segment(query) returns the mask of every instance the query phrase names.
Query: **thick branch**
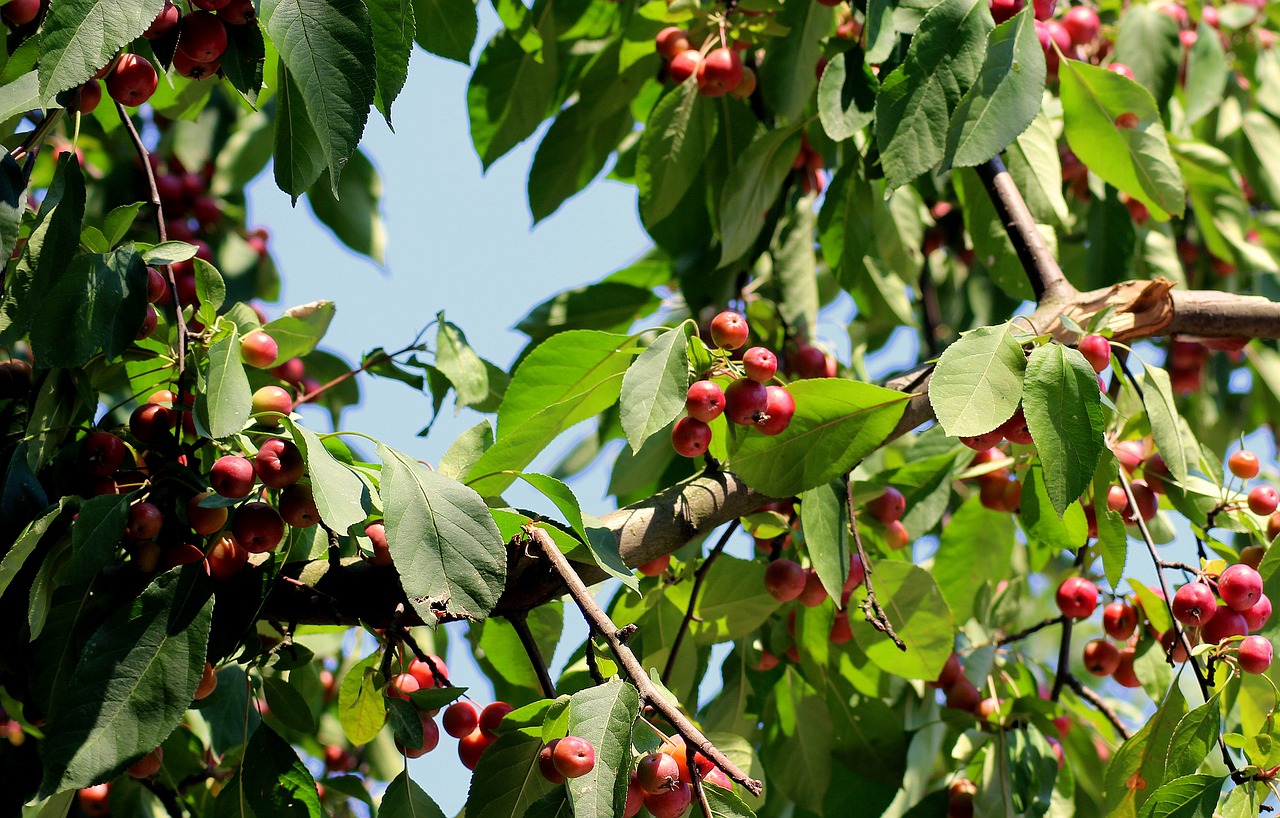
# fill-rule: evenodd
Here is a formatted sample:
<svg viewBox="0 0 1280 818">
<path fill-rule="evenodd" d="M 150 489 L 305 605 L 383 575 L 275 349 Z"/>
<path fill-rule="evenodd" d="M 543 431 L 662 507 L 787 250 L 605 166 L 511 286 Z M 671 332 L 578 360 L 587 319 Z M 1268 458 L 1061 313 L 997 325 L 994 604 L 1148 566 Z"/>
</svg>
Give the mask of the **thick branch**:
<svg viewBox="0 0 1280 818">
<path fill-rule="evenodd" d="M 999 156 L 977 167 L 978 174 L 1010 239 L 1027 275 L 1038 302 L 1071 296 L 1075 292 L 1061 270 L 1025 201 Z"/>
<path fill-rule="evenodd" d="M 644 700 L 662 715 L 683 738 L 688 746 L 703 754 L 734 780 L 756 795 L 761 795 L 763 784 L 742 771 L 717 748 L 673 705 L 658 690 L 639 661 L 622 639 L 619 630 L 608 616 L 596 603 L 590 591 L 544 529 L 528 525 L 525 529 L 567 587 L 571 596 L 592 629 L 606 640 L 619 663 Z"/>
</svg>

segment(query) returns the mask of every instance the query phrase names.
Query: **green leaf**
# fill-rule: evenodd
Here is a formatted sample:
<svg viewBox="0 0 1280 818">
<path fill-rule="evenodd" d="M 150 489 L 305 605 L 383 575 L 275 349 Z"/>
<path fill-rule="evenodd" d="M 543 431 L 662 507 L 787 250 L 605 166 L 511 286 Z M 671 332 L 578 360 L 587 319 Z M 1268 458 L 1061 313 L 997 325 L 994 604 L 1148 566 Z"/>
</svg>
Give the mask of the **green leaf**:
<svg viewBox="0 0 1280 818">
<path fill-rule="evenodd" d="M 389 126 L 391 125 L 391 106 L 403 88 L 406 80 L 416 29 L 413 3 L 409 0 L 370 0 L 370 17 L 373 39 L 373 47 L 376 54 L 375 76 L 377 92 L 373 100 Z"/>
<path fill-rule="evenodd" d="M 1060 157 L 1057 148 L 1057 140 L 1047 115 L 1037 115 L 1027 129 L 1006 150 L 1006 162 L 1010 175 L 1022 193 L 1037 223 L 1059 226 L 1068 225 L 1069 215 L 1063 192 Z"/>
<path fill-rule="evenodd" d="M 112 612 L 84 646 L 68 686 L 52 703 L 42 751 L 44 762 L 43 797 L 68 788 L 84 787 L 112 778 L 162 742 L 179 723 L 190 704 L 202 675 L 213 610 L 211 587 L 200 566 L 189 566 L 159 575 L 135 601 Z"/>
<path fill-rule="evenodd" d="M 312 123 L 301 89 L 284 62 L 277 63 L 275 134 L 273 173 L 278 187 L 283 191 L 289 193 L 294 204 L 309 189 L 326 169 L 326 158 L 317 127 Z"/>
<path fill-rule="evenodd" d="M 874 105 L 879 83 L 867 62 L 863 51 L 857 47 L 831 57 L 818 83 L 818 111 L 824 131 L 833 141 L 842 141 L 851 137 L 874 119 Z"/>
<path fill-rule="evenodd" d="M 996 156 L 1030 126 L 1040 109 L 1045 79 L 1045 61 L 1034 24 L 1033 9 L 1029 7 L 995 28 L 989 36 L 984 63 L 972 86 L 955 108 L 948 131 L 942 167 L 979 165 Z"/>
<path fill-rule="evenodd" d="M 641 446 L 650 436 L 666 427 L 684 412 L 686 392 L 689 386 L 689 367 L 687 349 L 687 325 L 682 325 L 662 333 L 634 360 L 623 377 L 620 395 L 620 421 L 633 452 L 639 451 Z"/>
<path fill-rule="evenodd" d="M 951 610 L 933 578 L 927 571 L 910 563 L 881 560 L 872 567 L 876 594 L 888 620 L 907 648 L 905 652 L 899 649 L 888 636 L 876 630 L 862 616 L 850 615 L 850 621 L 857 643 L 875 665 L 892 674 L 909 679 L 935 680 L 954 647 L 955 626 Z"/>
<path fill-rule="evenodd" d="M 929 398 L 940 425 L 949 436 L 958 437 L 981 435 L 993 430 L 1012 417 L 1022 398 L 1026 357 L 1019 342 L 1014 338 L 1012 323 L 989 327 L 982 327 L 962 334 L 961 338 L 947 347 L 939 360 L 929 386 Z"/>
<path fill-rule="evenodd" d="M 211 345 L 208 352 L 208 369 L 205 375 L 205 389 L 197 392 L 194 410 L 197 417 L 212 439 L 223 439 L 240 432 L 248 421 L 252 410 L 252 393 L 241 355 L 241 339 L 235 329 Z"/>
<path fill-rule="evenodd" d="M 1065 134 L 1072 150 L 1089 169 L 1105 181 L 1145 204 L 1156 219 L 1165 220 L 1171 215 L 1182 216 L 1185 209 L 1184 184 L 1168 145 L 1158 109 L 1147 88 L 1119 74 L 1078 61 L 1063 59 L 1059 69 L 1060 90 L 1065 122 Z M 1137 123 L 1131 127 L 1117 127 L 1117 118 L 1123 115 L 1137 116 Z"/>
<path fill-rule="evenodd" d="M 25 526 L 21 533 L 0 559 L 0 597 L 4 593 L 54 522 L 60 517 L 73 498 L 64 498 L 59 504 Z"/>
<path fill-rule="evenodd" d="M 1160 786 L 1147 800 L 1139 814 L 1141 818 L 1213 818 L 1220 793 L 1227 776 L 1200 774 L 1173 779 Z"/>
<path fill-rule="evenodd" d="M 1081 352 L 1053 342 L 1035 349 L 1027 361 L 1024 381 L 1023 406 L 1029 429 L 1044 467 L 1044 476 L 1049 498 L 1059 516 L 1081 496 L 1092 480 L 1096 466 L 1105 446 L 1103 436 L 1105 428 L 1096 374 Z"/>
<path fill-rule="evenodd" d="M 763 227 L 761 215 L 772 207 L 793 164 L 800 147 L 800 135 L 795 127 L 768 131 L 754 140 L 733 165 L 720 193 L 720 213 L 721 267 L 737 260 L 751 250 Z"/>
<path fill-rule="evenodd" d="M 822 41 L 831 31 L 834 16 L 830 7 L 815 3 L 784 3 L 777 15 L 777 23 L 786 29 L 787 35 L 770 40 L 769 59 L 760 66 L 760 85 L 764 100 L 781 124 L 795 124 L 801 117 L 813 95 L 818 82 L 814 69 L 822 55 Z"/>
<path fill-rule="evenodd" d="M 802 528 L 805 534 L 805 548 L 820 579 L 829 596 L 839 600 L 849 571 L 850 563 L 848 512 L 845 480 L 839 479 L 805 492 L 801 497 L 801 512 Z"/>
<path fill-rule="evenodd" d="M 104 495 L 84 501 L 72 525 L 72 547 L 70 560 L 56 575 L 57 585 L 74 584 L 87 581 L 114 561 L 116 552 L 124 538 L 131 495 Z"/>
<path fill-rule="evenodd" d="M 832 771 L 832 742 L 833 726 L 824 701 L 815 689 L 805 681 L 796 668 L 788 666 L 781 677 L 769 692 L 762 717 L 764 738 L 760 755 L 771 775 L 771 783 L 802 808 L 820 811 L 823 797 L 830 783 Z"/>
<path fill-rule="evenodd" d="M 1126 579 L 1135 592 L 1146 617 L 1157 633 L 1162 633 L 1172 627 L 1172 619 L 1166 602 L 1152 591 L 1145 585 L 1130 577 Z"/>
<path fill-rule="evenodd" d="M 977 0 L 944 0 L 927 12 L 911 42 L 905 61 L 883 81 L 876 102 L 876 136 L 889 189 L 898 188 L 937 165 L 944 155 L 947 136 L 946 124 L 963 96 L 976 79 L 983 60 L 987 37 L 994 25 L 985 5 Z"/>
<path fill-rule="evenodd" d="M 882 444 L 905 410 L 907 395 L 868 384 L 839 379 L 799 380 L 788 386 L 798 408 L 788 428 L 776 436 L 748 433 L 731 454 L 732 469 L 752 487 L 770 496 L 779 497 L 791 496 L 830 482 Z"/>
<path fill-rule="evenodd" d="M 1130 67 L 1137 81 L 1148 89 L 1161 109 L 1165 108 L 1178 83 L 1178 73 L 1185 53 L 1179 37 L 1179 24 L 1171 16 L 1159 11 L 1157 7 L 1144 4 L 1125 11 L 1118 20 L 1113 59 Z M 1216 39 L 1217 33 L 1213 30 L 1212 36 Z"/>
<path fill-rule="evenodd" d="M 964 623 L 974 614 L 976 598 L 986 584 L 993 585 L 1008 573 L 1015 537 L 1013 520 L 1010 515 L 985 509 L 977 497 L 970 497 L 954 514 L 942 531 L 932 573 L 940 591 L 957 622 Z"/>
<path fill-rule="evenodd" d="M 288 682 L 275 676 L 269 676 L 263 679 L 264 694 L 271 713 L 289 728 L 305 733 L 315 733 L 316 723 L 310 708 L 306 701 L 296 688 Z"/>
<path fill-rule="evenodd" d="M 1194 773 L 1214 748 L 1221 728 L 1221 712 L 1217 695 L 1185 715 L 1178 723 L 1170 741 L 1165 777 L 1170 780 Z"/>
<path fill-rule="evenodd" d="M 554 787 L 538 771 L 537 756 L 543 744 L 540 725 L 504 730 L 493 744 L 485 750 L 472 776 L 465 809 L 466 818 L 510 818 L 524 815 L 528 807 Z"/>
<path fill-rule="evenodd" d="M 378 815 L 382 818 L 444 818 L 444 814 L 434 801 L 410 776 L 407 768 L 399 773 L 387 787 L 378 810 Z"/>
<path fill-rule="evenodd" d="M 623 561 L 620 554 L 618 536 L 597 518 L 584 513 L 584 524 L 586 529 L 588 550 L 595 564 L 635 593 L 640 594 L 638 577 Z"/>
<path fill-rule="evenodd" d="M 640 137 L 636 163 L 636 184 L 639 190 L 641 219 L 646 226 L 657 224 L 673 212 L 699 174 L 715 140 L 718 123 L 713 104 L 698 92 L 696 78 L 691 78 L 664 96 L 653 109 Z"/>
<path fill-rule="evenodd" d="M 551 111 L 556 95 L 558 72 L 556 48 L 547 48 L 534 55 L 524 50 L 516 39 L 504 30 L 495 35 L 481 54 L 468 88 L 467 98 L 473 144 L 485 170 L 522 141 L 531 135 Z M 555 39 L 552 0 L 543 5 L 535 28 L 548 42 Z"/>
<path fill-rule="evenodd" d="M 246 747 L 243 762 L 235 776 L 224 787 L 217 797 L 218 814 L 252 815 L 258 818 L 320 818 L 322 812 L 314 778 L 291 745 L 264 723 L 255 730 Z"/>
<path fill-rule="evenodd" d="M 483 620 L 495 604 L 504 587 L 506 576 L 506 546 L 482 498 L 467 486 L 430 470 L 406 455 L 379 444 L 378 454 L 383 463 L 381 491 L 385 508 L 386 533 L 394 565 L 410 603 L 426 623 L 435 624 L 435 611 L 443 611 L 473 620 Z"/>
<path fill-rule="evenodd" d="M 1185 482 L 1189 472 L 1187 453 L 1182 443 L 1181 428 L 1184 422 L 1179 414 L 1168 374 L 1164 369 L 1147 365 L 1144 361 L 1144 373 L 1142 398 L 1156 447 L 1165 460 L 1172 478 L 1179 483 Z"/>
<path fill-rule="evenodd" d="M 575 818 L 611 818 L 618 814 L 626 799 L 631 759 L 632 729 L 640 712 L 639 694 L 632 685 L 615 676 L 604 684 L 573 694 L 569 706 L 569 734 L 590 741 L 595 748 L 596 762 L 592 770 L 583 776 L 569 780 L 567 784 Z"/>
<path fill-rule="evenodd" d="M 606 280 L 589 286 L 564 291 L 534 307 L 515 327 L 537 343 L 558 332 L 575 329 L 585 329 L 612 332 L 626 332 L 636 320 L 654 311 L 660 302 L 650 287 Z"/>
<path fill-rule="evenodd" d="M 218 270 L 210 263 L 201 259 L 193 259 L 196 289 L 201 312 L 210 316 L 209 324 L 224 304 L 226 296 L 226 284 Z"/>
<path fill-rule="evenodd" d="M 1045 545 L 1052 551 L 1076 551 L 1086 542 L 1088 528 L 1083 509 L 1078 503 L 1072 503 L 1060 516 L 1050 497 L 1046 474 L 1050 470 L 1044 464 L 1033 464 L 1024 475 L 1019 512 L 1019 517 L 1029 538 Z"/>
<path fill-rule="evenodd" d="M 441 458 L 437 465 L 441 474 L 454 479 L 461 480 L 483 454 L 493 444 L 493 433 L 491 423 L 486 419 L 472 427 L 458 437 Z"/>
<path fill-rule="evenodd" d="M 530 805 L 524 814 L 524 818 L 573 818 L 573 809 L 570 803 L 567 788 L 556 788 Z"/>
<path fill-rule="evenodd" d="M 338 697 L 338 716 L 345 735 L 353 745 L 362 745 L 372 741 L 383 727 L 386 720 L 386 701 L 382 691 L 385 681 L 378 669 L 380 657 L 376 652 L 352 665 L 340 683 Z"/>
<path fill-rule="evenodd" d="M 227 25 L 227 47 L 218 61 L 227 80 L 252 104 L 256 103 L 263 87 L 265 58 L 265 44 L 261 29 L 258 25 Z"/>
<path fill-rule="evenodd" d="M 456 403 L 460 406 L 477 406 L 487 400 L 490 394 L 489 374 L 484 362 L 468 343 L 462 330 L 455 325 L 444 320 L 444 314 L 437 314 L 438 327 L 436 341 L 436 367 L 448 378 L 456 393 Z"/>
<path fill-rule="evenodd" d="M 1094 504 L 1098 532 L 1097 545 L 1102 557 L 1105 575 L 1110 585 L 1114 588 L 1118 586 L 1124 571 L 1128 548 L 1128 541 L 1124 518 L 1117 512 L 1113 511 L 1104 502 Z M 1094 478 L 1093 488 L 1095 497 L 1105 497 L 1116 474 L 1117 461 L 1110 453 L 1104 453 L 1100 459 Z"/>
<path fill-rule="evenodd" d="M 1188 55 L 1186 83 L 1184 91 L 1186 124 L 1192 125 L 1219 107 L 1222 102 L 1231 74 L 1222 45 L 1216 30 L 1202 21 L 1197 31 L 1197 38 Z"/>
<path fill-rule="evenodd" d="M 14 117 L 42 106 L 38 71 L 33 69 L 0 87 L 0 121 L 6 121 Z M 37 41 L 33 38 L 29 43 Z"/>
<path fill-rule="evenodd" d="M 130 246 L 105 255 L 91 254 L 77 255 L 55 280 L 35 280 L 42 292 L 32 314 L 30 339 L 33 353 L 44 367 L 73 367 L 82 365 L 100 350 L 108 359 L 119 356 L 134 343 L 146 309 L 146 269 L 139 254 Z"/>
<path fill-rule="evenodd" d="M 307 190 L 306 197 L 309 205 L 319 221 L 332 230 L 335 236 L 353 251 L 366 255 L 379 264 L 383 264 L 386 236 L 380 209 L 382 194 L 382 182 L 377 170 L 364 153 L 358 149 L 352 154 L 338 185 L 332 184 L 327 171 L 322 172 L 316 183 Z"/>
<path fill-rule="evenodd" d="M 163 266 L 182 261 L 193 259 L 197 251 L 195 246 L 186 242 L 178 241 L 166 241 L 149 248 L 142 254 L 144 262 L 153 266 Z"/>
<path fill-rule="evenodd" d="M 541 699 L 544 693 L 537 673 L 514 626 L 506 619 L 495 617 L 470 627 L 468 635 L 478 667 L 493 682 L 495 698 L 519 706 Z M 528 612 L 526 623 L 543 656 L 553 656 L 564 627 L 564 603 L 557 599 L 551 603 L 539 606 Z"/>
<path fill-rule="evenodd" d="M 563 430 L 608 408 L 617 401 L 624 373 L 633 353 L 625 336 L 583 330 L 558 333 L 540 344 L 522 360 L 515 372 L 499 409 L 496 440 L 470 471 L 466 482 L 482 494 L 493 495 L 505 490 L 515 478 L 502 472 L 522 470 Z"/>
<path fill-rule="evenodd" d="M 73 152 L 67 152 L 59 161 L 52 180 L 40 206 L 36 222 L 16 266 L 6 277 L 3 299 L 0 303 L 0 343 L 11 344 L 26 331 L 41 302 L 30 296 L 36 286 L 42 296 L 62 277 L 77 250 L 85 208 L 86 195 L 84 178 Z"/>
<path fill-rule="evenodd" d="M 568 199 L 582 190 L 599 174 L 618 145 L 632 130 L 634 122 L 631 112 L 625 105 L 604 114 L 580 102 L 560 112 L 539 144 L 528 175 L 527 186 L 529 205 L 535 223 L 551 215 Z"/>
<path fill-rule="evenodd" d="M 709 569 L 695 608 L 695 622 L 692 627 L 692 633 L 700 644 L 715 644 L 742 638 L 764 625 L 770 615 L 777 611 L 778 603 L 764 588 L 764 565 L 758 561 L 740 559 L 722 554 Z"/>
<path fill-rule="evenodd" d="M 18 163 L 6 152 L 0 159 L 0 257 L 9 258 L 16 246 L 23 213 L 25 209 L 24 196 L 27 181 Z"/>
<path fill-rule="evenodd" d="M 365 505 L 368 501 L 368 490 L 363 481 L 348 467 L 333 456 L 314 432 L 293 422 L 286 418 L 284 422 L 303 457 L 311 484 L 314 499 L 322 521 L 334 531 L 344 534 L 354 525 L 364 522 L 367 516 Z"/>
<path fill-rule="evenodd" d="M 163 7 L 163 0 L 61 0 L 50 4 L 40 28 L 38 61 L 40 96 L 51 105 L 58 93 L 87 81 L 119 52 L 121 48 L 140 36 L 154 20 Z"/>
<path fill-rule="evenodd" d="M 267 323 L 263 328 L 277 342 L 279 350 L 278 359 L 283 361 L 293 357 L 300 357 L 311 353 L 327 331 L 335 312 L 335 305 L 329 301 L 315 301 L 287 309 L 280 317 Z"/>
<path fill-rule="evenodd" d="M 426 51 L 465 65 L 469 64 L 470 52 L 477 36 L 478 20 L 475 1 L 471 0 L 413 0 L 416 29 L 415 40 Z"/>
<path fill-rule="evenodd" d="M 281 61 L 299 95 L 290 104 L 301 103 L 314 128 L 323 166 L 328 169 L 334 195 L 339 196 L 338 186 L 343 169 L 359 143 L 374 98 L 375 78 L 370 70 L 376 63 L 369 13 L 362 0 L 261 0 L 260 15 L 264 30 L 279 53 Z M 303 190 L 286 190 L 296 197 Z"/>
</svg>

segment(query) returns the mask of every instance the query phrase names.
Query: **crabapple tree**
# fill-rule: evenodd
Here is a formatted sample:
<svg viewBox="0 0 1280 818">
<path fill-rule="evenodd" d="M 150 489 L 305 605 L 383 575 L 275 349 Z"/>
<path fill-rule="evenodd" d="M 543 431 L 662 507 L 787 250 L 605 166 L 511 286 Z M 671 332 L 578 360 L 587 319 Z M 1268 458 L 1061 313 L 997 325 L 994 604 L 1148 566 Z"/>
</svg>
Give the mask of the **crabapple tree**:
<svg viewBox="0 0 1280 818">
<path fill-rule="evenodd" d="M 407 760 L 448 751 L 470 770 L 467 818 L 842 816 L 1250 816 L 1268 808 L 1280 767 L 1272 601 L 1280 591 L 1274 421 L 1280 414 L 1280 5 L 1254 0 L 1084 0 L 542 0 L 494 3 L 502 28 L 479 44 L 476 5 L 464 0 L 7 0 L 0 92 L 5 148 L 0 164 L 0 588 L 0 812 L 30 816 L 435 816 L 439 782 L 411 777 Z M 269 228 L 245 223 L 245 187 L 269 167 L 281 197 L 304 198 L 339 243 L 376 259 L 383 253 L 379 171 L 359 147 L 369 116 L 391 119 L 414 53 L 468 65 L 470 138 L 485 169 L 539 133 L 526 192 L 535 224 L 602 175 L 635 188 L 638 217 L 654 246 L 632 265 L 531 306 L 518 327 L 529 343 L 509 366 L 482 358 L 488 327 L 458 327 L 440 312 L 406 348 L 322 350 L 334 303 L 280 306 Z M 475 423 L 433 464 L 338 424 L 368 378 L 395 379 L 433 404 L 471 412 Z M 580 503 L 573 479 L 592 464 L 609 475 L 607 503 Z M 456 686 L 444 657 L 470 652 L 492 690 Z M 552 672 L 566 617 L 582 617 L 589 636 Z M 576 434 L 570 453 L 546 475 L 530 464 Z M 545 498 L 543 514 L 512 507 L 514 486 Z"/>
</svg>

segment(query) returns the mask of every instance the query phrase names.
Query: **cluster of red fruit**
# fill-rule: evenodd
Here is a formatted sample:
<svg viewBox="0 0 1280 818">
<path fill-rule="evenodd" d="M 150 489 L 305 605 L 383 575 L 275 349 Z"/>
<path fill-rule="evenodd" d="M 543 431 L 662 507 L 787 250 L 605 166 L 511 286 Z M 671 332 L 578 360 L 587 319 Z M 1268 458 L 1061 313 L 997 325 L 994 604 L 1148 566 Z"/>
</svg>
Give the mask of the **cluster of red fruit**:
<svg viewBox="0 0 1280 818">
<path fill-rule="evenodd" d="M 458 753 L 462 763 L 470 769 L 475 769 L 482 754 L 497 739 L 497 729 L 502 720 L 513 708 L 505 702 L 493 702 L 481 710 L 471 700 L 461 699 L 446 707 L 440 721 L 446 733 L 459 740 Z M 413 659 L 403 673 L 393 676 L 385 689 L 389 697 L 412 701 L 411 694 L 420 690 L 428 690 L 440 685 L 448 685 L 448 668 L 439 656 L 427 654 L 426 660 Z M 438 710 L 419 710 L 423 737 L 422 744 L 416 747 L 406 747 L 397 741 L 396 746 L 407 758 L 417 758 L 435 749 L 439 744 L 440 728 L 435 721 Z"/>
<path fill-rule="evenodd" d="M 666 740 L 658 751 L 642 756 L 630 776 L 623 817 L 632 818 L 638 814 L 642 806 L 655 818 L 680 818 L 688 812 L 692 801 L 692 786 L 688 776 L 687 751 L 683 738 L 675 736 Z M 694 762 L 700 782 L 732 791 L 733 783 L 726 774 L 704 756 L 694 752 Z"/>
<path fill-rule="evenodd" d="M 728 94 L 739 99 L 745 99 L 753 93 L 757 84 L 756 74 L 750 67 L 744 66 L 735 48 L 723 46 L 711 49 L 717 38 L 716 34 L 709 35 L 701 50 L 692 48 L 688 31 L 675 27 L 668 27 L 659 32 L 655 39 L 656 50 L 667 62 L 666 69 L 669 77 L 677 84 L 695 76 L 699 91 L 703 96 L 716 97 Z"/>
<path fill-rule="evenodd" d="M 742 377 L 732 368 L 730 372 L 735 378 L 725 390 L 709 379 L 698 380 L 690 386 L 686 398 L 687 416 L 677 421 L 672 431 L 672 444 L 677 453 L 686 457 L 696 457 L 705 453 L 713 437 L 709 423 L 723 414 L 732 423 L 756 428 L 765 435 L 777 435 L 787 428 L 795 412 L 795 401 L 784 386 L 764 385 L 775 378 L 779 361 L 773 352 L 763 347 L 753 347 L 744 352 L 741 361 Z M 749 327 L 745 318 L 736 312 L 726 311 L 717 315 L 711 322 L 711 335 L 714 345 L 721 350 L 732 351 L 741 348 L 749 337 Z"/>
<path fill-rule="evenodd" d="M 1272 612 L 1271 602 L 1262 591 L 1262 578 L 1251 566 L 1239 563 L 1229 567 L 1217 577 L 1207 575 L 1176 590 L 1171 608 L 1177 621 L 1191 629 L 1185 632 L 1191 644 L 1219 644 L 1244 637 L 1234 649 L 1240 669 L 1250 673 L 1264 673 L 1272 662 L 1272 645 L 1265 637 L 1247 635 L 1265 625 Z M 1106 639 L 1094 639 L 1083 647 L 1083 664 L 1089 672 L 1099 677 L 1110 676 L 1120 685 L 1133 688 L 1141 685 L 1134 668 L 1142 606 L 1116 599 L 1103 609 L 1103 629 L 1110 638 L 1126 644 L 1123 648 Z M 1081 577 L 1072 577 L 1063 582 L 1056 594 L 1057 605 L 1064 615 L 1079 619 L 1088 618 L 1096 608 L 1099 590 L 1092 582 Z M 1159 634 L 1149 627 L 1150 634 L 1169 658 L 1180 663 L 1189 658 L 1173 627 Z M 1163 601 L 1163 593 L 1157 590 L 1156 595 Z"/>
<path fill-rule="evenodd" d="M 222 580 L 234 575 L 247 563 L 249 554 L 270 551 L 283 539 L 286 524 L 304 528 L 318 522 L 318 513 L 310 487 L 299 482 L 306 469 L 300 452 L 290 440 L 272 437 L 264 441 L 252 459 L 235 453 L 222 456 L 211 467 L 207 482 L 213 489 L 190 496 L 171 496 L 168 480 L 162 489 L 153 477 L 173 461 L 185 467 L 190 459 L 184 454 L 175 455 L 180 425 L 184 436 L 195 436 L 190 394 L 181 403 L 171 390 L 158 390 L 132 413 L 128 427 L 133 446 L 112 431 L 92 430 L 79 442 L 78 465 L 85 481 L 80 491 L 85 498 L 146 488 L 147 495 L 129 506 L 124 541 L 135 568 L 146 573 L 207 559 L 210 575 Z M 292 398 L 279 386 L 264 386 L 253 395 L 253 409 L 264 427 L 279 426 L 279 416 L 292 410 Z M 257 499 L 239 505 L 232 520 L 226 501 L 247 499 L 260 482 L 267 489 L 279 490 L 278 508 Z M 206 552 L 193 543 L 188 529 L 200 537 L 217 536 Z M 177 521 L 179 515 L 162 509 L 168 499 L 185 512 L 186 528 Z M 163 533 L 167 547 L 159 545 Z"/>
<path fill-rule="evenodd" d="M 828 594 L 814 568 L 803 568 L 799 563 L 787 558 L 779 558 L 770 562 L 765 572 L 763 582 L 767 591 L 780 603 L 787 603 L 795 600 L 805 607 L 816 607 L 828 600 Z M 853 638 L 848 616 L 847 607 L 852 594 L 865 580 L 865 569 L 860 557 L 855 553 L 850 559 L 849 573 L 842 588 L 840 607 L 830 630 L 829 639 L 834 644 L 843 644 Z M 774 655 L 765 650 L 756 669 L 766 671 L 776 666 L 779 659 Z M 799 662 L 798 648 L 793 643 L 784 653 L 793 662 Z M 793 638 L 795 634 L 795 609 L 788 613 L 788 630 Z"/>
<path fill-rule="evenodd" d="M 190 0 L 193 10 L 185 14 L 169 0 L 165 0 L 164 7 L 144 33 L 143 38 L 154 42 L 157 53 L 172 49 L 171 64 L 177 75 L 197 80 L 217 75 L 220 69 L 219 59 L 228 47 L 228 27 L 255 23 L 256 12 L 253 0 Z M 102 90 L 98 80 L 105 80 L 108 93 L 115 102 L 132 107 L 148 102 L 158 87 L 159 75 L 154 64 L 138 53 L 123 53 L 114 58 L 87 82 L 72 90 L 68 108 L 86 114 L 95 110 L 101 99 Z M 39 0 L 19 0 L 4 5 L 6 12 L 12 7 L 34 5 L 38 7 L 28 21 L 33 20 L 38 12 Z"/>
</svg>

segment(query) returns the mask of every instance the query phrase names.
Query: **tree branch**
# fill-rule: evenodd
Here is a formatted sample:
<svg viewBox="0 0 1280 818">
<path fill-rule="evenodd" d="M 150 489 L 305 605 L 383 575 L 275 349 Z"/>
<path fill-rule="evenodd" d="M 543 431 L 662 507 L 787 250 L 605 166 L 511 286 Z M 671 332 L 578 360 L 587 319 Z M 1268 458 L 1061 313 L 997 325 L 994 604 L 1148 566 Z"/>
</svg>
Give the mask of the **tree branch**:
<svg viewBox="0 0 1280 818">
<path fill-rule="evenodd" d="M 543 698 L 555 698 L 555 686 L 539 647 L 527 623 L 527 616 L 525 612 L 520 612 L 507 617 L 517 634 L 524 649 L 530 660 L 538 679 Z"/>
<path fill-rule="evenodd" d="M 853 491 L 850 475 L 846 474 L 845 479 L 850 530 L 864 570 L 864 579 L 867 595 L 861 606 L 865 619 L 877 630 L 888 636 L 901 651 L 905 652 L 908 648 L 897 634 L 876 597 L 873 585 L 873 568 L 861 539 L 854 511 Z"/>
<path fill-rule="evenodd" d="M 663 685 L 669 685 L 680 647 L 693 619 L 699 592 L 709 570 L 739 525 L 739 521 L 734 519 L 696 571 L 688 605 L 674 638 L 661 677 Z"/>
<path fill-rule="evenodd" d="M 1028 277 L 1037 301 L 1053 300 L 1060 297 L 1069 297 L 1076 292 L 1064 275 L 1040 231 L 1024 199 L 1000 158 L 996 156 L 976 169 Z"/>
<path fill-rule="evenodd" d="M 1072 689 L 1079 697 L 1087 702 L 1104 715 L 1116 731 L 1124 740 L 1128 740 L 1132 734 L 1119 718 L 1115 712 L 1101 697 L 1097 692 L 1087 687 L 1077 678 L 1072 674 L 1068 674 L 1064 677 L 1066 685 Z"/>
<path fill-rule="evenodd" d="M 562 579 L 570 594 L 591 627 L 604 638 L 630 680 L 640 692 L 641 697 L 660 713 L 685 740 L 691 757 L 694 750 L 706 756 L 730 777 L 755 795 L 761 795 L 763 784 L 743 772 L 705 737 L 692 722 L 659 692 L 639 661 L 622 639 L 619 630 L 608 616 L 596 603 L 590 591 L 545 530 L 535 525 L 529 525 L 524 529 L 550 563 L 552 568 Z"/>
<path fill-rule="evenodd" d="M 1068 619 L 1063 615 L 1046 619 L 1020 631 L 1000 637 L 996 642 L 996 646 L 1004 646 L 1027 638 L 1037 632 L 1051 626 L 1064 623 Z"/>
</svg>

